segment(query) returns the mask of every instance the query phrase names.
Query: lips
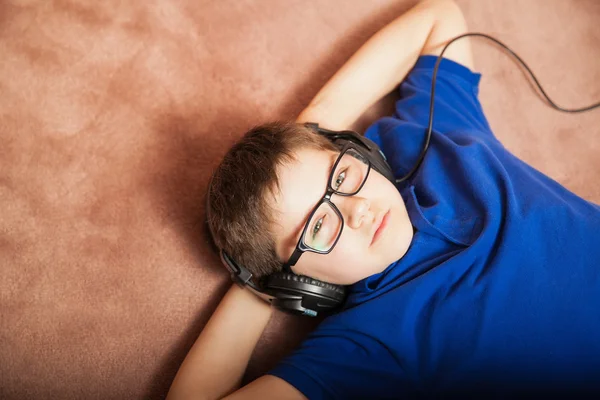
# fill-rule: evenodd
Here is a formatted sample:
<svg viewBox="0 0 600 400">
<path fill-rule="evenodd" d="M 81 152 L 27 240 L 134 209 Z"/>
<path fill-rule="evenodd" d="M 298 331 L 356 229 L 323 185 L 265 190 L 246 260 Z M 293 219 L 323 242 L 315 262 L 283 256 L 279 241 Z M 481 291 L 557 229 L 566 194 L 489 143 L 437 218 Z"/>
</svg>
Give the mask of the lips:
<svg viewBox="0 0 600 400">
<path fill-rule="evenodd" d="M 376 228 L 371 241 L 370 246 L 374 244 L 378 239 L 386 228 L 389 217 L 389 211 L 385 212 L 375 224 Z"/>
</svg>

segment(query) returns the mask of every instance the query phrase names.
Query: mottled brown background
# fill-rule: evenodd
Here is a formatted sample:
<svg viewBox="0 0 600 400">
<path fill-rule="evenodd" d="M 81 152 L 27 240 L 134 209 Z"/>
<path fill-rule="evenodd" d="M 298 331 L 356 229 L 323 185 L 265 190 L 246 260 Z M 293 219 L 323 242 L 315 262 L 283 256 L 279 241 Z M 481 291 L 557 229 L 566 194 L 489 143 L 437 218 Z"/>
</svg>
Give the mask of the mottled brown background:
<svg viewBox="0 0 600 400">
<path fill-rule="evenodd" d="M 121 399 L 163 398 L 181 361 L 230 283 L 209 247 L 202 227 L 204 191 L 209 175 L 227 148 L 250 126 L 273 119 L 293 119 L 334 72 L 373 33 L 413 4 L 412 0 L 364 0 L 148 1 L 4 0 L 0 2 L 0 323 L 0 398 Z M 600 202 L 600 111 L 571 115 L 552 110 L 539 97 L 512 59 L 495 45 L 476 38 L 474 45 L 476 70 L 483 73 L 480 97 L 493 130 L 511 151 L 589 201 Z M 508 44 L 529 63 L 551 97 L 565 107 L 582 107 L 600 99 L 600 2 L 596 0 L 458 0 L 473 31 L 488 32 Z M 296 344 L 316 322 L 275 314 L 251 361 L 247 379 L 260 375 Z M 356 124 L 359 130 L 389 108 L 390 97 Z"/>
</svg>

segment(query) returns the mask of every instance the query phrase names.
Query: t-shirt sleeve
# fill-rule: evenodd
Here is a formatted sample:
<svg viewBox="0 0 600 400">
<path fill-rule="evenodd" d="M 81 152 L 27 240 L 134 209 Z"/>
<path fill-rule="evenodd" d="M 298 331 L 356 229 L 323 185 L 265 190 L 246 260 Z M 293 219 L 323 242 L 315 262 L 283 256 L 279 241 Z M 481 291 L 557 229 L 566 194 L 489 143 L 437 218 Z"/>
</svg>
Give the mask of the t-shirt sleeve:
<svg viewBox="0 0 600 400">
<path fill-rule="evenodd" d="M 311 334 L 296 351 L 282 361 L 268 373 L 286 381 L 310 399 L 355 399 L 389 397 L 391 393 L 409 393 L 409 387 L 399 365 L 389 351 L 377 341 L 362 334 L 339 330 Z"/>
<path fill-rule="evenodd" d="M 399 86 L 399 99 L 396 103 L 394 115 L 377 119 L 365 132 L 365 136 L 373 141 L 382 149 L 397 178 L 403 176 L 415 165 L 424 143 L 428 126 L 430 113 L 431 86 L 437 56 L 426 55 L 420 57 L 405 79 Z M 451 60 L 442 58 L 436 78 L 432 142 L 438 142 L 435 135 L 443 135 L 449 140 L 472 138 L 479 140 L 496 140 L 484 115 L 478 96 L 478 91 L 481 74 L 473 72 L 468 68 Z"/>
<path fill-rule="evenodd" d="M 437 132 L 444 133 L 455 130 L 471 130 L 485 134 L 492 134 L 490 127 L 484 114 L 478 97 L 481 75 L 458 63 L 446 58 L 442 58 L 437 75 L 435 89 L 434 116 L 433 127 Z M 418 58 L 416 63 L 405 79 L 399 86 L 399 99 L 396 103 L 394 116 L 401 120 L 414 123 L 426 128 L 429 121 L 431 92 L 433 76 L 437 56 L 431 55 L 426 55 Z"/>
</svg>

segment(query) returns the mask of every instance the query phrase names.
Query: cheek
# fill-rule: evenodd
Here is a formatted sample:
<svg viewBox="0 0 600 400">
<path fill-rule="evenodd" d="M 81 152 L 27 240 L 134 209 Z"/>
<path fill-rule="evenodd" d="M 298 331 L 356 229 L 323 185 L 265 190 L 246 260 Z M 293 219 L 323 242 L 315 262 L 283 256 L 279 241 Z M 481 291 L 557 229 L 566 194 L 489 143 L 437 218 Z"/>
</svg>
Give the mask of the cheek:
<svg viewBox="0 0 600 400">
<path fill-rule="evenodd" d="M 362 239 L 353 235 L 343 235 L 347 237 L 342 237 L 334 249 L 323 261 L 323 267 L 336 271 L 340 274 L 347 274 L 353 271 L 357 271 L 370 264 L 372 260 L 370 260 L 371 256 L 368 249 L 364 248 L 364 237 Z"/>
<path fill-rule="evenodd" d="M 326 255 L 321 255 L 313 253 L 305 253 L 302 257 L 299 262 L 304 262 L 304 267 L 315 272 L 324 273 L 330 276 L 337 276 L 347 274 L 348 271 L 356 270 L 358 266 L 364 264 L 366 254 L 359 249 L 356 245 L 353 245 L 353 241 L 343 235 L 338 242 L 332 252 Z"/>
</svg>

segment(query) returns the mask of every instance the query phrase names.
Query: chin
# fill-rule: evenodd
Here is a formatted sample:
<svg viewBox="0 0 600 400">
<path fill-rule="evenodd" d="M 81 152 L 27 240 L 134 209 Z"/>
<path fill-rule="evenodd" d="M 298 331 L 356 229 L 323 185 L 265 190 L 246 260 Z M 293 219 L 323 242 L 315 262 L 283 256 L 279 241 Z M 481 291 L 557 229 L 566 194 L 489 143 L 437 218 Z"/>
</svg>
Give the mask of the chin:
<svg viewBox="0 0 600 400">
<path fill-rule="evenodd" d="M 411 224 L 401 225 L 401 229 L 390 231 L 390 237 L 394 239 L 389 241 L 385 246 L 388 251 L 385 252 L 384 259 L 385 266 L 383 266 L 382 271 L 391 264 L 401 259 L 407 252 L 413 238 L 413 229 Z"/>
<path fill-rule="evenodd" d="M 396 260 L 401 259 L 405 255 L 409 248 L 413 238 L 414 234 L 412 224 L 409 222 L 403 226 L 403 229 L 399 232 L 397 244 L 398 251 L 397 255 Z"/>
</svg>

